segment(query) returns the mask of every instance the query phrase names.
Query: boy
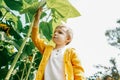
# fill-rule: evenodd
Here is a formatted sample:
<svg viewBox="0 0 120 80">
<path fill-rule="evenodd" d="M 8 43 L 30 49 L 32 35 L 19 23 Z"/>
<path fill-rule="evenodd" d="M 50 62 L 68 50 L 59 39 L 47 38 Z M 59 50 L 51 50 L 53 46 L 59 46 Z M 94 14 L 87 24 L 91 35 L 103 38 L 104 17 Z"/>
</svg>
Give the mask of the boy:
<svg viewBox="0 0 120 80">
<path fill-rule="evenodd" d="M 36 77 L 36 80 L 85 80 L 84 76 L 83 75 L 84 71 L 74 49 L 73 48 L 69 48 L 69 49 L 65 47 L 65 46 L 71 42 L 72 38 L 72 33 L 70 29 L 69 28 L 62 25 L 61 25 L 57 27 L 56 28 L 53 35 L 52 39 L 55 44 L 56 44 L 55 47 L 45 44 L 43 39 L 40 39 L 39 34 L 39 21 L 42 10 L 42 8 L 39 8 L 35 16 L 35 19 L 33 24 L 32 33 L 32 39 L 35 45 L 39 50 L 43 56 L 40 64 L 38 70 Z"/>
</svg>

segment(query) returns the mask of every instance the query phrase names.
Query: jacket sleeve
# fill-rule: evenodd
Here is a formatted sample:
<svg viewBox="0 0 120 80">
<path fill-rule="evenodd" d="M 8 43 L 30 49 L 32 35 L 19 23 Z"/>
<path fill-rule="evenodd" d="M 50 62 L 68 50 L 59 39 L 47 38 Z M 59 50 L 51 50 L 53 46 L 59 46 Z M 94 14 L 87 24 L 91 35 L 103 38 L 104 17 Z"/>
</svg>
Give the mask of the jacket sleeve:
<svg viewBox="0 0 120 80">
<path fill-rule="evenodd" d="M 72 49 L 72 57 L 71 55 L 72 59 L 71 60 L 73 68 L 74 80 L 86 80 L 84 74 L 84 70 L 78 57 L 76 53 L 75 49 Z"/>
<path fill-rule="evenodd" d="M 44 51 L 45 50 L 46 44 L 45 44 L 43 39 L 40 38 L 39 33 L 39 28 L 37 27 L 33 27 L 32 29 L 32 33 L 31 37 L 34 44 L 38 49 L 41 53 L 42 55 Z"/>
</svg>

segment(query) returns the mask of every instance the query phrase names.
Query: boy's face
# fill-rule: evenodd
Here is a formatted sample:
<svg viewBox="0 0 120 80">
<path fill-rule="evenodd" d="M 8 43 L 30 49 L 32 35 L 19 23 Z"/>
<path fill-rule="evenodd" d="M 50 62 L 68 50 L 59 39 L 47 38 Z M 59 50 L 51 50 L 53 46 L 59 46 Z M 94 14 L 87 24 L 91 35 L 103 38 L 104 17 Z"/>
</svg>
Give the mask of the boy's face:
<svg viewBox="0 0 120 80">
<path fill-rule="evenodd" d="M 69 37 L 68 39 L 67 29 L 64 27 L 57 27 L 54 32 L 53 36 L 52 40 L 53 38 L 53 40 L 56 44 L 57 45 L 66 45 L 69 41 L 70 43 Z"/>
</svg>

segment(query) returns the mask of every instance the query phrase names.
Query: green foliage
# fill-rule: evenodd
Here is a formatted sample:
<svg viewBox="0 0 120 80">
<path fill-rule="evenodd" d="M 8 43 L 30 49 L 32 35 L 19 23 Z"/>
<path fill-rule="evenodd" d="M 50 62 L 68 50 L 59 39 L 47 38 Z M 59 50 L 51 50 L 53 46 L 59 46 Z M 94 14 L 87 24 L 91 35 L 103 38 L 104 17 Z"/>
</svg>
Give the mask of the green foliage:
<svg viewBox="0 0 120 80">
<path fill-rule="evenodd" d="M 22 14 L 25 13 L 29 13 L 33 15 L 34 15 L 37 10 L 41 5 L 41 2 L 34 2 L 34 3 L 30 5 L 30 4 L 26 5 L 28 6 L 19 12 Z"/>
<path fill-rule="evenodd" d="M 14 46 L 9 42 L 11 41 L 6 40 L 2 40 L 4 41 L 0 40 L 0 49 L 1 47 L 0 52 L 0 68 L 3 66 L 9 65 L 7 64 L 12 61 L 14 56 L 16 53 Z"/>
<path fill-rule="evenodd" d="M 23 54 L 21 55 L 21 59 L 24 59 L 30 55 L 34 54 L 32 52 L 32 51 L 35 47 L 33 43 L 34 42 L 28 41 L 30 42 L 27 42 L 23 50 Z"/>
<path fill-rule="evenodd" d="M 9 52 L 7 50 L 5 47 L 4 49 L 0 51 L 0 59 L 1 63 L 0 61 L 0 67 L 7 65 L 9 60 L 9 54 L 4 54 Z"/>
<path fill-rule="evenodd" d="M 17 24 L 17 31 L 20 33 L 23 28 L 23 25 L 21 19 L 20 21 L 20 17 L 18 17 Z"/>
<path fill-rule="evenodd" d="M 2 14 L 3 16 L 1 9 L 0 11 L 0 17 L 2 17 Z"/>
<path fill-rule="evenodd" d="M 23 5 L 23 0 L 4 0 L 4 1 L 8 7 L 12 10 L 15 10 L 20 11 L 22 9 Z"/>
<path fill-rule="evenodd" d="M 1 69 L 0 70 L 0 80 L 3 80 L 5 77 L 7 73 L 8 69 L 9 68 L 5 67 Z"/>
<path fill-rule="evenodd" d="M 38 0 L 23 0 L 28 4 L 33 4 L 34 2 L 38 2 Z"/>
<path fill-rule="evenodd" d="M 48 22 L 42 22 L 40 23 L 40 27 L 42 31 L 42 32 L 46 38 L 50 41 L 52 37 L 52 21 Z"/>
</svg>

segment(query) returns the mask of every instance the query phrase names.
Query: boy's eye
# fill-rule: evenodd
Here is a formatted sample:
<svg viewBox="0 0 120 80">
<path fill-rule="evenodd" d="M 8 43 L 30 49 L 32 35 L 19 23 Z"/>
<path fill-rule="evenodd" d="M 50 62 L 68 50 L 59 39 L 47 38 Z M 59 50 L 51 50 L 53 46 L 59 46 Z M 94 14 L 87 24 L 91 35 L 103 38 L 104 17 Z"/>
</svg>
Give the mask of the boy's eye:
<svg viewBox="0 0 120 80">
<path fill-rule="evenodd" d="M 57 33 L 62 34 L 64 34 L 60 31 Z"/>
</svg>

